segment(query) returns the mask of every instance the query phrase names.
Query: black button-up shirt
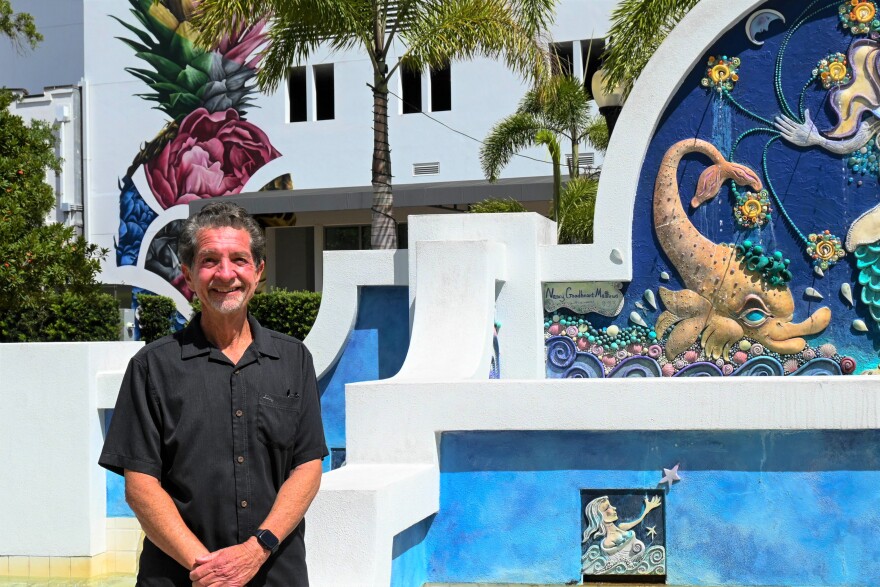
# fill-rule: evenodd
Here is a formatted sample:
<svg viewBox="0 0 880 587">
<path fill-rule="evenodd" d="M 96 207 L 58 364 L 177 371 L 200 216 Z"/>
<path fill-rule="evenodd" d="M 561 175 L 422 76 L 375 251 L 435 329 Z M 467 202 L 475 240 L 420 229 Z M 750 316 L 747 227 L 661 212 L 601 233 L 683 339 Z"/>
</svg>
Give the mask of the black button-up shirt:
<svg viewBox="0 0 880 587">
<path fill-rule="evenodd" d="M 295 467 L 327 455 L 312 356 L 299 340 L 262 328 L 252 316 L 248 318 L 253 341 L 236 365 L 205 339 L 198 314 L 185 330 L 145 346 L 130 360 L 98 464 L 121 475 L 125 469 L 157 477 L 176 505 L 185 523 L 210 551 L 241 543 L 253 535 L 269 512 L 281 486 Z M 280 546 L 249 584 L 253 585 L 307 585 L 302 522 Z M 138 585 L 191 585 L 187 570 L 145 539 L 138 579 Z"/>
</svg>

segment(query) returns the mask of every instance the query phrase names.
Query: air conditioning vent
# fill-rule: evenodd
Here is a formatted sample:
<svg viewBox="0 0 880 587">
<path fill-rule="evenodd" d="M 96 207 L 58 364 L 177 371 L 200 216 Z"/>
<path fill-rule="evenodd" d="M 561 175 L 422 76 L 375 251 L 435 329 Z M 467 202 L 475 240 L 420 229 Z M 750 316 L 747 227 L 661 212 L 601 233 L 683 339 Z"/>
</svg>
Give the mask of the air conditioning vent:
<svg viewBox="0 0 880 587">
<path fill-rule="evenodd" d="M 589 170 L 593 168 L 595 163 L 595 154 L 591 152 L 587 153 L 580 153 L 578 157 L 578 167 L 582 170 Z M 566 166 L 570 165 L 572 160 L 572 154 L 566 154 Z"/>
<path fill-rule="evenodd" d="M 439 174 L 439 162 L 428 162 L 426 163 L 417 163 L 413 164 L 413 176 L 435 175 Z"/>
</svg>

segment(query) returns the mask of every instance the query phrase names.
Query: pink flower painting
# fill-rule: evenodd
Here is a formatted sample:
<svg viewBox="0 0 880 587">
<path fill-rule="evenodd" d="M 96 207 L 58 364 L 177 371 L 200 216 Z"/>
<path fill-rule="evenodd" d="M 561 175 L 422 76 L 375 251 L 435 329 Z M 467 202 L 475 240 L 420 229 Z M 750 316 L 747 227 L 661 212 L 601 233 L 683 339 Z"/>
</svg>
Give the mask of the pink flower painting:
<svg viewBox="0 0 880 587">
<path fill-rule="evenodd" d="M 165 146 L 159 155 L 145 165 L 147 180 L 159 204 L 164 208 L 187 203 L 194 200 L 224 196 L 239 193 L 254 172 L 281 154 L 270 144 L 267 135 L 255 125 L 241 118 L 236 110 L 231 108 L 223 112 L 210 113 L 204 108 L 198 108 L 182 120 L 176 137 Z"/>
</svg>

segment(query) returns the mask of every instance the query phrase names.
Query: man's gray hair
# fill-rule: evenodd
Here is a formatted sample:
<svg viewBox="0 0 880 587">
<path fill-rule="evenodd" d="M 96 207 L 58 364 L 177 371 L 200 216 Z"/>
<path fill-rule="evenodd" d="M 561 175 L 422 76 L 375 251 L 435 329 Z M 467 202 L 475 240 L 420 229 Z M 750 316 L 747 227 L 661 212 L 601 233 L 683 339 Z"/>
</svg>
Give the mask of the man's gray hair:
<svg viewBox="0 0 880 587">
<path fill-rule="evenodd" d="M 179 236 L 178 253 L 181 263 L 191 268 L 197 252 L 197 237 L 200 230 L 212 228 L 223 228 L 227 227 L 246 230 L 250 236 L 250 247 L 254 263 L 257 267 L 266 258 L 266 241 L 262 229 L 255 219 L 240 205 L 230 202 L 215 201 L 206 205 L 196 214 L 186 220 Z"/>
</svg>

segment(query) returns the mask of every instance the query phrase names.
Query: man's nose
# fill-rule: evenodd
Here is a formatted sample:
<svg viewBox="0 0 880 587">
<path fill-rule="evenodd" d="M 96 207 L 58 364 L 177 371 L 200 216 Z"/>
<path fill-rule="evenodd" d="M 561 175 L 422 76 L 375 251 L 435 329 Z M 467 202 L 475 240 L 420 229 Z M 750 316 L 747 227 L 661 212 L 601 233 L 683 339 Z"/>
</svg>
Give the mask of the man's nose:
<svg viewBox="0 0 880 587">
<path fill-rule="evenodd" d="M 222 258 L 218 264 L 216 273 L 218 277 L 224 280 L 230 280 L 234 279 L 236 275 L 235 270 L 235 266 L 230 259 L 226 258 Z"/>
</svg>

